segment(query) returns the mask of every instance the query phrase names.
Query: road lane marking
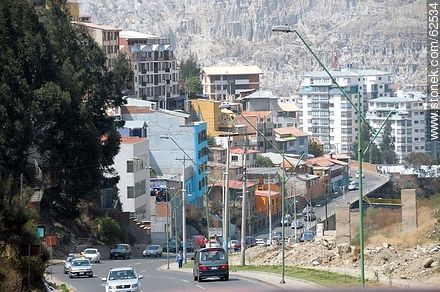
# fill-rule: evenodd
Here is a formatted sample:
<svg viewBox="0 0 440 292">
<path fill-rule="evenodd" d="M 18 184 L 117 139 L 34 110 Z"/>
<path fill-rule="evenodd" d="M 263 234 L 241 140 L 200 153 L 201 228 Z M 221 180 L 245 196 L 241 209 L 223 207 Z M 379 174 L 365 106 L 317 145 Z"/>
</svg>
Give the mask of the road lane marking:
<svg viewBox="0 0 440 292">
<path fill-rule="evenodd" d="M 176 278 L 172 277 L 168 277 L 168 279 L 174 280 Z"/>
<path fill-rule="evenodd" d="M 195 286 L 201 289 L 205 290 L 206 288 L 200 285 L 197 285 Z"/>
<path fill-rule="evenodd" d="M 140 262 L 136 262 L 135 265 L 140 265 L 141 263 Z"/>
<path fill-rule="evenodd" d="M 189 281 L 184 279 L 181 279 L 181 281 L 188 283 L 189 283 Z"/>
</svg>

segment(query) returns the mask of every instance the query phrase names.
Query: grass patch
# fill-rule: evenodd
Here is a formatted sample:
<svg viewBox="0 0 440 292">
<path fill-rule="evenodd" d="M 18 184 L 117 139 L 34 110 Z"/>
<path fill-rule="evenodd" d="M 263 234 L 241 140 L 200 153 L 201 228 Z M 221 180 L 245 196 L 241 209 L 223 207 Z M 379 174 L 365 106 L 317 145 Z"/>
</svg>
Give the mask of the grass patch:
<svg viewBox="0 0 440 292">
<path fill-rule="evenodd" d="M 285 266 L 285 275 L 291 277 L 309 281 L 317 284 L 322 286 L 331 287 L 342 287 L 359 286 L 360 281 L 359 278 L 354 277 L 347 275 L 340 274 L 332 272 L 325 271 L 313 269 L 303 268 L 292 266 Z M 281 274 L 281 266 L 276 266 L 263 265 L 261 266 L 231 266 L 230 269 L 232 271 L 246 271 L 265 272 L 272 273 Z"/>
<path fill-rule="evenodd" d="M 288 276 L 312 282 L 322 286 L 329 287 L 344 287 L 359 286 L 360 282 L 359 278 L 332 272 L 325 271 L 321 270 L 297 267 L 293 266 L 285 266 L 285 275 Z M 230 271 L 243 271 L 264 272 L 277 274 L 281 274 L 281 266 L 276 266 L 264 265 L 258 266 L 250 265 L 248 266 L 230 266 Z M 182 265 L 185 268 L 193 268 L 193 263 L 192 261 Z"/>
</svg>

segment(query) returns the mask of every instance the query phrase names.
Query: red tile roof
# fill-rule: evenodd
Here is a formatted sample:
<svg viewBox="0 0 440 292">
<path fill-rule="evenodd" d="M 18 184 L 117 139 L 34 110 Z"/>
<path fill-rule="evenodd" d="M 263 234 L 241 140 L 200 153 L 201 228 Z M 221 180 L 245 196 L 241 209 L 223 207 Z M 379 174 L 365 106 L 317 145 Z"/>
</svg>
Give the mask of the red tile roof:
<svg viewBox="0 0 440 292">
<path fill-rule="evenodd" d="M 314 158 L 306 160 L 306 164 L 309 165 L 315 165 L 323 167 L 329 167 L 335 165 L 335 164 L 340 165 L 348 165 L 345 162 L 334 159 L 332 159 L 328 157 L 321 156 L 321 157 Z"/>
<path fill-rule="evenodd" d="M 230 150 L 231 153 L 236 154 L 244 154 L 244 149 L 243 149 L 240 147 L 232 147 Z M 259 153 L 259 151 L 257 150 L 252 149 L 248 149 L 247 148 L 246 153 L 249 154 Z"/>
<path fill-rule="evenodd" d="M 124 114 L 137 114 L 150 113 L 154 112 L 151 108 L 147 107 L 131 106 L 122 106 L 121 109 L 121 113 Z"/>
<path fill-rule="evenodd" d="M 121 143 L 124 144 L 134 144 L 142 142 L 146 140 L 146 138 L 136 137 L 121 137 Z"/>
<path fill-rule="evenodd" d="M 297 137 L 302 137 L 309 136 L 308 134 L 301 130 L 295 127 L 286 127 L 282 128 L 276 128 L 275 127 L 274 132 L 280 135 L 291 135 Z"/>
<path fill-rule="evenodd" d="M 269 191 L 267 190 L 256 190 L 255 193 L 256 196 L 269 197 Z M 275 191 L 272 190 L 270 194 L 271 197 L 274 197 L 279 196 L 279 192 Z"/>
<path fill-rule="evenodd" d="M 233 189 L 237 189 L 241 190 L 243 187 L 243 182 L 240 180 L 229 180 L 229 188 Z M 247 184 L 247 188 L 251 187 L 257 184 L 250 181 L 247 181 L 246 186 Z M 212 186 L 223 187 L 223 182 L 217 182 Z"/>
</svg>

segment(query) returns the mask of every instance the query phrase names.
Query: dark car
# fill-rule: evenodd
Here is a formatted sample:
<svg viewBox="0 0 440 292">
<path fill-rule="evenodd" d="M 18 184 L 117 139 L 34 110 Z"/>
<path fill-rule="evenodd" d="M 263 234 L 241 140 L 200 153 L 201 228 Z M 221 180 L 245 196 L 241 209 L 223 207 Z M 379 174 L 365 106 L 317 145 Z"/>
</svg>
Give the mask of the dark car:
<svg viewBox="0 0 440 292">
<path fill-rule="evenodd" d="M 129 259 L 131 255 L 131 248 L 129 244 L 116 244 L 110 251 L 110 259 L 116 259 L 118 258 Z"/>
<path fill-rule="evenodd" d="M 194 246 L 192 241 L 189 240 L 185 242 L 186 250 L 188 252 L 193 252 L 194 250 Z M 183 250 L 183 242 L 180 242 L 179 248 L 181 249 L 179 250 Z"/>
<path fill-rule="evenodd" d="M 171 240 L 172 241 L 168 241 L 168 247 L 167 244 L 164 244 L 163 246 L 163 250 L 166 251 L 171 252 L 175 252 L 173 253 L 177 252 L 177 245 L 175 241 Z"/>
<path fill-rule="evenodd" d="M 195 254 L 192 258 L 194 261 L 193 271 L 194 281 L 199 281 L 200 283 L 203 279 L 213 277 L 218 277 L 222 280 L 227 281 L 229 280 L 229 271 L 228 260 L 226 252 L 223 248 L 204 248 L 195 252 Z"/>
<path fill-rule="evenodd" d="M 245 246 L 248 247 L 253 247 L 257 245 L 255 238 L 252 236 L 246 236 L 245 239 Z"/>
<path fill-rule="evenodd" d="M 313 241 L 315 237 L 315 235 L 313 231 L 304 231 L 301 236 L 300 238 L 300 242 L 309 241 Z"/>
</svg>

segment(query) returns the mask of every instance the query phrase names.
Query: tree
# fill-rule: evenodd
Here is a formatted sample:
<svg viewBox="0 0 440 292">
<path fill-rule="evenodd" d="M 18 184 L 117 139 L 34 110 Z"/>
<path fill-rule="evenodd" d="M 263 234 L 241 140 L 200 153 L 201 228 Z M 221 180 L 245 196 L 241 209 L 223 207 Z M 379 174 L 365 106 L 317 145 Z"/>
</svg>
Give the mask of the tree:
<svg viewBox="0 0 440 292">
<path fill-rule="evenodd" d="M 270 158 L 262 156 L 263 155 L 257 155 L 256 160 L 256 167 L 273 167 L 273 164 Z"/>
<path fill-rule="evenodd" d="M 308 153 L 313 155 L 316 157 L 322 156 L 323 154 L 323 145 L 319 144 L 315 139 L 309 139 L 308 148 Z"/>
<path fill-rule="evenodd" d="M 196 55 L 190 54 L 189 58 L 185 60 L 182 60 L 180 66 L 181 72 L 181 76 L 183 80 L 186 80 L 192 77 L 199 77 L 201 70 L 200 66 L 198 63 Z"/>
<path fill-rule="evenodd" d="M 382 138 L 381 142 L 379 146 L 383 156 L 383 163 L 389 164 L 393 164 L 397 163 L 397 156 L 394 149 L 394 142 L 391 135 L 391 125 L 389 121 L 385 126 L 383 130 Z"/>
<path fill-rule="evenodd" d="M 430 156 L 424 153 L 418 152 L 413 152 L 409 154 L 408 154 L 405 159 L 407 164 L 415 168 L 417 168 L 421 166 L 422 165 L 432 165 L 436 164 L 436 161 Z"/>
<path fill-rule="evenodd" d="M 188 94 L 188 97 L 191 99 L 197 98 L 198 93 L 199 94 L 202 94 L 203 90 L 202 84 L 200 78 L 197 76 L 191 76 L 193 77 L 189 77 L 186 81 L 187 90 Z"/>
</svg>

